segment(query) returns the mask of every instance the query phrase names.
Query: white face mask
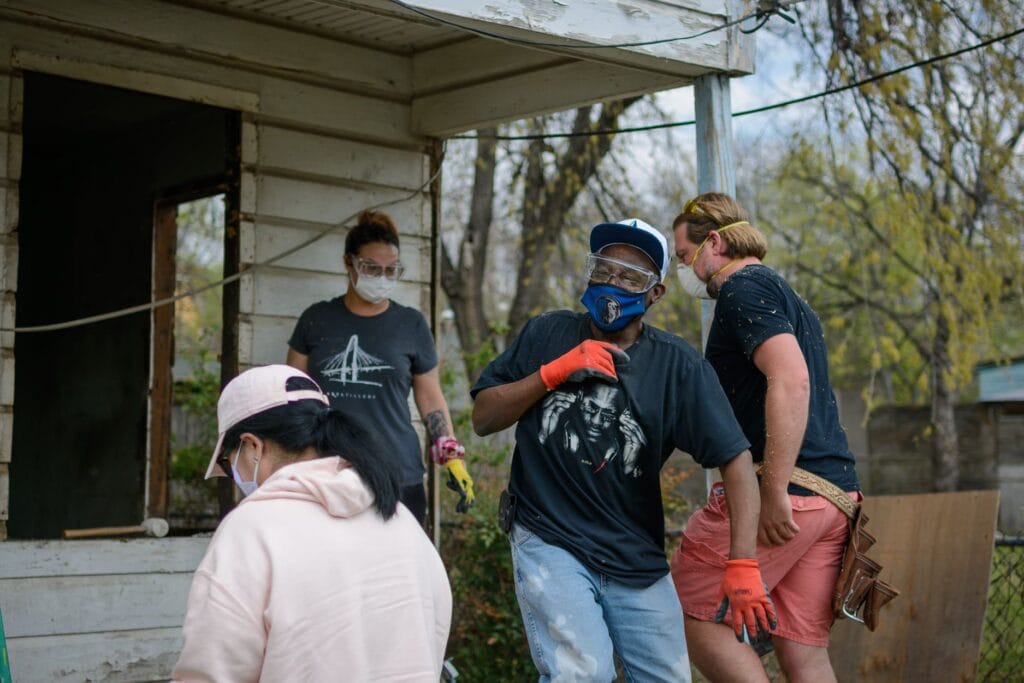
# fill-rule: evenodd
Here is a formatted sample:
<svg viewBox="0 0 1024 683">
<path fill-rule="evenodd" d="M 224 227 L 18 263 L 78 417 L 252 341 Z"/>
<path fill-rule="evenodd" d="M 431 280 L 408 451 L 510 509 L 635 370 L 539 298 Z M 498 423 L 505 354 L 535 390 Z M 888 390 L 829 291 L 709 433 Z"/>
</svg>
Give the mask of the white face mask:
<svg viewBox="0 0 1024 683">
<path fill-rule="evenodd" d="M 259 458 L 256 459 L 252 481 L 243 481 L 237 469 L 236 465 L 241 452 L 242 444 L 240 444 L 234 460 L 231 464 L 231 471 L 233 479 L 236 484 L 242 492 L 244 496 L 250 495 L 259 487 L 256 479 L 259 465 Z"/>
<path fill-rule="evenodd" d="M 689 295 L 695 298 L 702 299 L 712 299 L 707 290 L 707 285 L 699 278 L 691 267 L 681 264 L 677 264 L 677 277 L 684 291 Z"/>
<path fill-rule="evenodd" d="M 372 304 L 378 304 L 389 298 L 395 288 L 397 281 L 383 276 L 373 277 L 359 274 L 357 279 L 353 285 L 355 290 L 361 298 Z"/>
</svg>

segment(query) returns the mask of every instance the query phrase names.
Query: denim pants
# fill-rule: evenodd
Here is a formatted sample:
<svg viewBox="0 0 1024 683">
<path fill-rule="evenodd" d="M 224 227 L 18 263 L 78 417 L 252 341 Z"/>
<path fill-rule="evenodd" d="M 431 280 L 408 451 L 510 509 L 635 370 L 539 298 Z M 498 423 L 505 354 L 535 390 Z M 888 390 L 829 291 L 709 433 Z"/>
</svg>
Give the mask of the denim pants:
<svg viewBox="0 0 1024 683">
<path fill-rule="evenodd" d="M 546 542 L 516 523 L 510 535 L 516 592 L 533 660 L 542 683 L 608 683 L 616 677 L 613 651 L 618 654 L 627 681 L 638 683 L 659 682 L 690 682 L 690 668 L 684 633 L 682 612 L 671 578 L 668 574 L 646 588 L 631 587 L 589 569 L 567 551 Z"/>
</svg>

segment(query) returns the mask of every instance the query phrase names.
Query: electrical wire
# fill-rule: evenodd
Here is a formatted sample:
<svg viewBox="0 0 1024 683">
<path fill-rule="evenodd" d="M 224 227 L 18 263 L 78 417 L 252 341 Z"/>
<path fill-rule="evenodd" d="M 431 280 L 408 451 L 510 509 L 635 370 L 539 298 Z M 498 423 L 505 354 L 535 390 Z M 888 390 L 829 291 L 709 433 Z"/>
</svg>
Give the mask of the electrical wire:
<svg viewBox="0 0 1024 683">
<path fill-rule="evenodd" d="M 840 93 L 879 81 L 897 74 L 965 54 L 1014 37 L 1024 33 L 1024 27 L 1012 31 L 957 50 L 901 66 L 885 72 L 867 77 L 845 85 L 828 88 L 816 93 L 733 113 L 731 117 L 736 118 L 786 107 Z M 641 132 L 694 125 L 697 120 L 692 119 L 684 121 L 670 122 L 623 128 L 603 129 L 580 132 L 513 135 L 460 135 L 452 136 L 447 139 L 481 139 L 510 141 L 521 140 L 556 139 Z"/>
<path fill-rule="evenodd" d="M 404 196 L 368 207 L 350 215 L 341 221 L 326 228 L 314 236 L 262 262 L 253 264 L 239 272 L 202 286 L 173 296 L 108 312 L 57 323 L 9 328 L 0 327 L 1 332 L 29 333 L 55 331 L 72 328 L 100 322 L 154 309 L 188 298 L 217 287 L 234 282 L 261 269 L 272 265 L 322 239 L 329 234 L 338 230 L 357 217 L 364 210 L 375 211 L 416 198 L 431 185 L 440 173 L 442 165 L 439 161 L 437 170 L 418 188 Z M 442 148 L 441 159 L 442 163 L 446 149 Z"/>
<path fill-rule="evenodd" d="M 776 0 L 764 8 L 760 8 L 738 18 L 693 34 L 668 38 L 634 42 L 627 42 L 601 45 L 538 41 L 522 38 L 515 38 L 488 31 L 450 20 L 428 11 L 421 9 L 401 0 L 389 0 L 394 4 L 404 9 L 444 25 L 466 31 L 480 36 L 531 47 L 563 48 L 582 50 L 639 47 L 691 40 L 737 25 L 751 18 L 761 21 L 754 29 L 743 32 L 749 33 L 762 27 L 773 14 L 778 14 L 790 21 L 793 21 L 780 10 L 786 6 Z"/>
</svg>

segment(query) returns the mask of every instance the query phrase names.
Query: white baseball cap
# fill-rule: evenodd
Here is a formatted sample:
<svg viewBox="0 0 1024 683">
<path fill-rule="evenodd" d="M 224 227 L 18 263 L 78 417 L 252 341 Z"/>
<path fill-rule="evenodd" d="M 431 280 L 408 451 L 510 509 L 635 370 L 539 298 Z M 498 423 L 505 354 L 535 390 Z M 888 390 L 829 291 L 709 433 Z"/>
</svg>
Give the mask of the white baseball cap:
<svg viewBox="0 0 1024 683">
<path fill-rule="evenodd" d="M 291 366 L 278 364 L 252 368 L 240 374 L 229 382 L 222 391 L 218 401 L 218 439 L 205 475 L 206 479 L 217 476 L 230 476 L 230 472 L 225 472 L 217 462 L 226 432 L 244 420 L 272 408 L 303 400 L 316 400 L 328 406 L 329 401 L 319 388 L 287 390 L 287 381 L 292 378 L 303 378 L 318 386 L 307 374 Z"/>
<path fill-rule="evenodd" d="M 624 244 L 635 247 L 645 253 L 659 269 L 660 280 L 664 280 L 668 274 L 670 257 L 666 240 L 662 233 L 640 219 L 630 218 L 611 223 L 602 223 L 593 227 L 590 236 L 590 248 L 592 253 L 600 253 L 605 247 L 615 244 Z"/>
</svg>

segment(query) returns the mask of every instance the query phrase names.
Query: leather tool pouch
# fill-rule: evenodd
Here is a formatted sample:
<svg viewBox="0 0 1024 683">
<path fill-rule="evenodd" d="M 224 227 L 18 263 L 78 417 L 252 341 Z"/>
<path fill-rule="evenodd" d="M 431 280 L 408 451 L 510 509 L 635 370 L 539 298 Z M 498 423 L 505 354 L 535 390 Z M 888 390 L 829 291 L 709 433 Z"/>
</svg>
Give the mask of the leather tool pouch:
<svg viewBox="0 0 1024 683">
<path fill-rule="evenodd" d="M 851 524 L 850 537 L 844 552 L 840 571 L 833 597 L 833 611 L 836 618 L 849 618 L 864 624 L 873 632 L 877 626 L 878 615 L 881 607 L 898 595 L 898 591 L 890 585 L 877 578 L 881 568 L 876 562 L 867 557 L 866 552 L 877 540 L 864 529 L 869 518 L 858 509 L 857 514 Z"/>
<path fill-rule="evenodd" d="M 515 511 L 516 497 L 508 492 L 507 488 L 501 492 L 499 501 L 498 514 L 498 524 L 500 529 L 506 534 L 510 533 L 515 517 Z"/>
</svg>

